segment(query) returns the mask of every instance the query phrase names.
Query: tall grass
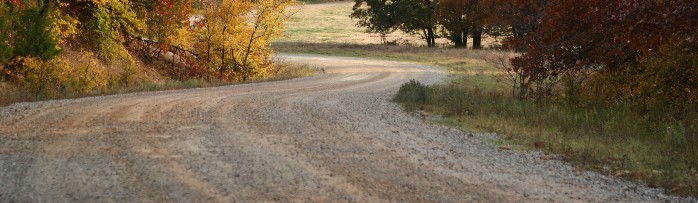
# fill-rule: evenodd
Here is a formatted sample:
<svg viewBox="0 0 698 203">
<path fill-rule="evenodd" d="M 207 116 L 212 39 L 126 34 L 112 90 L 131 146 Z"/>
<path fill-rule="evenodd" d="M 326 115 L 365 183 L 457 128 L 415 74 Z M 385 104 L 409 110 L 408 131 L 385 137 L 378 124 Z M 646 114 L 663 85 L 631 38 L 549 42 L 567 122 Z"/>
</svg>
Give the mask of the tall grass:
<svg viewBox="0 0 698 203">
<path fill-rule="evenodd" d="M 488 91 L 451 84 L 428 86 L 415 81 L 410 81 L 402 86 L 393 101 L 403 103 L 407 110 L 419 108 L 441 114 L 447 118 L 444 122 L 470 129 L 501 133 L 506 141 L 533 148 L 534 143 L 544 143 L 546 151 L 558 154 L 564 159 L 571 161 L 580 168 L 599 171 L 604 174 L 645 181 L 651 186 L 662 187 L 675 194 L 698 196 L 698 144 L 691 138 L 698 138 L 698 113 L 694 112 L 684 120 L 672 121 L 664 121 L 648 116 L 639 115 L 630 108 L 621 104 L 615 106 L 583 105 L 573 97 L 563 101 L 550 101 L 540 104 L 515 99 L 499 91 Z"/>
</svg>

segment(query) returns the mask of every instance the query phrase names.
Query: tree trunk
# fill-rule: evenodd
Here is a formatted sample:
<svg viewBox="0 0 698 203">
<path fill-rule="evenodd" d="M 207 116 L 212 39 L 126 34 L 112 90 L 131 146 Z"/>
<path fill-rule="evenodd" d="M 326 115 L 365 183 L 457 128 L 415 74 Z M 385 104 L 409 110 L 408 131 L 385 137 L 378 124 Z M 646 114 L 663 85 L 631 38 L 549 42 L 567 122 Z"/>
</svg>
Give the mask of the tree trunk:
<svg viewBox="0 0 698 203">
<path fill-rule="evenodd" d="M 461 33 L 462 37 L 463 35 L 462 40 L 463 48 L 467 48 L 468 40 L 468 36 L 467 32 L 465 33 Z"/>
<path fill-rule="evenodd" d="M 435 39 L 434 32 L 433 28 L 428 28 L 427 31 L 427 39 L 428 47 L 434 47 L 435 45 Z"/>
<path fill-rule="evenodd" d="M 453 33 L 451 37 L 451 39 L 454 43 L 455 48 L 462 48 L 464 46 L 463 42 L 463 40 L 464 42 L 462 33 Z"/>
<path fill-rule="evenodd" d="M 473 36 L 473 49 L 482 49 L 482 42 L 481 44 L 482 38 L 482 27 L 478 27 L 474 29 L 472 34 Z"/>
</svg>

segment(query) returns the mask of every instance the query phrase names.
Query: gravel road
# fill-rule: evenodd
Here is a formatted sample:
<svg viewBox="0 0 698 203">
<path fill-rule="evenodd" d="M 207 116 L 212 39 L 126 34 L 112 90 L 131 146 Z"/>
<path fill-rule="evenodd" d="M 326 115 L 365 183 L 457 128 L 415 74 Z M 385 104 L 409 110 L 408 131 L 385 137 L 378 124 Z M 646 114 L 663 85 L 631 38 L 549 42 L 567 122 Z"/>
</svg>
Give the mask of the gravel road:
<svg viewBox="0 0 698 203">
<path fill-rule="evenodd" d="M 368 202 L 539 202 L 690 202 L 695 200 L 668 196 L 656 189 L 590 172 L 577 175 L 569 164 L 556 160 L 540 160 L 540 152 L 501 151 L 489 141 L 495 135 L 467 133 L 427 122 L 402 110 L 389 100 L 401 84 L 413 78 L 428 83 L 437 82 L 446 76 L 436 68 L 414 64 L 363 59 L 306 55 L 283 55 L 284 60 L 325 68 L 327 73 L 312 77 L 282 81 L 199 89 L 142 93 L 53 101 L 14 104 L 0 109 L 0 202 L 231 202 L 235 201 Z"/>
</svg>

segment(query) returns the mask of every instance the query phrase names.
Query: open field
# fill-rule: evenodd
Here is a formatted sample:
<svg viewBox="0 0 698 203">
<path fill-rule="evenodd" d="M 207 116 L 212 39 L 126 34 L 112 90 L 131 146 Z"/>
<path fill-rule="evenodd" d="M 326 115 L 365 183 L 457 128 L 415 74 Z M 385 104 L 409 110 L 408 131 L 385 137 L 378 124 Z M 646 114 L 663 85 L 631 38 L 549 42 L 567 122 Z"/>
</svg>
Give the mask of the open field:
<svg viewBox="0 0 698 203">
<path fill-rule="evenodd" d="M 353 1 L 341 1 L 341 2 L 314 4 L 302 4 L 297 8 L 297 12 L 287 23 L 287 29 L 284 37 L 276 40 L 278 42 L 296 42 L 319 43 L 339 43 L 362 44 L 378 44 L 382 43 L 381 39 L 379 34 L 365 33 L 365 29 L 356 26 L 356 22 L 349 17 L 352 11 Z M 412 35 L 399 31 L 397 31 L 386 36 L 386 41 L 395 42 L 402 45 L 426 46 L 426 42 L 418 35 Z M 437 46 L 449 46 L 452 44 L 447 40 L 440 37 L 437 41 Z M 483 39 L 483 46 L 487 46 L 496 42 L 496 40 L 487 37 Z"/>
<path fill-rule="evenodd" d="M 355 21 L 349 18 L 351 12 L 351 8 L 354 4 L 352 0 L 344 2 L 315 4 L 301 4 L 298 11 L 287 23 L 287 30 L 285 36 L 277 41 L 300 42 L 327 43 L 337 43 L 341 42 L 361 44 L 369 44 L 382 43 L 379 34 L 371 34 L 363 33 L 364 29 L 357 27 Z M 402 39 L 417 43 L 422 43 L 420 38 L 401 33 L 396 33 L 388 38 L 389 40 Z"/>
</svg>

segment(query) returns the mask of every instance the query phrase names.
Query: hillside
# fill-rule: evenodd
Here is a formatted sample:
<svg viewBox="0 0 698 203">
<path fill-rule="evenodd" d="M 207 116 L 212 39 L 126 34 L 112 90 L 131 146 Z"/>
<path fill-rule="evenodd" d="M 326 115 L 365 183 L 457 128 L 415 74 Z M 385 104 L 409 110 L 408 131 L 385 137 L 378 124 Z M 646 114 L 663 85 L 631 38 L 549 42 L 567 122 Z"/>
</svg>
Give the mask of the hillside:
<svg viewBox="0 0 698 203">
<path fill-rule="evenodd" d="M 137 91 L 218 85 L 246 81 L 293 77 L 308 74 L 312 71 L 305 67 L 293 67 L 275 62 L 272 58 L 271 40 L 282 35 L 288 14 L 285 9 L 294 5 L 293 1 L 278 2 L 274 1 L 241 2 L 235 1 L 195 1 L 189 0 L 167 1 L 141 1 L 137 2 L 121 1 L 46 1 L 1 1 L 0 7 L 0 105 L 23 101 L 76 97 Z"/>
</svg>

